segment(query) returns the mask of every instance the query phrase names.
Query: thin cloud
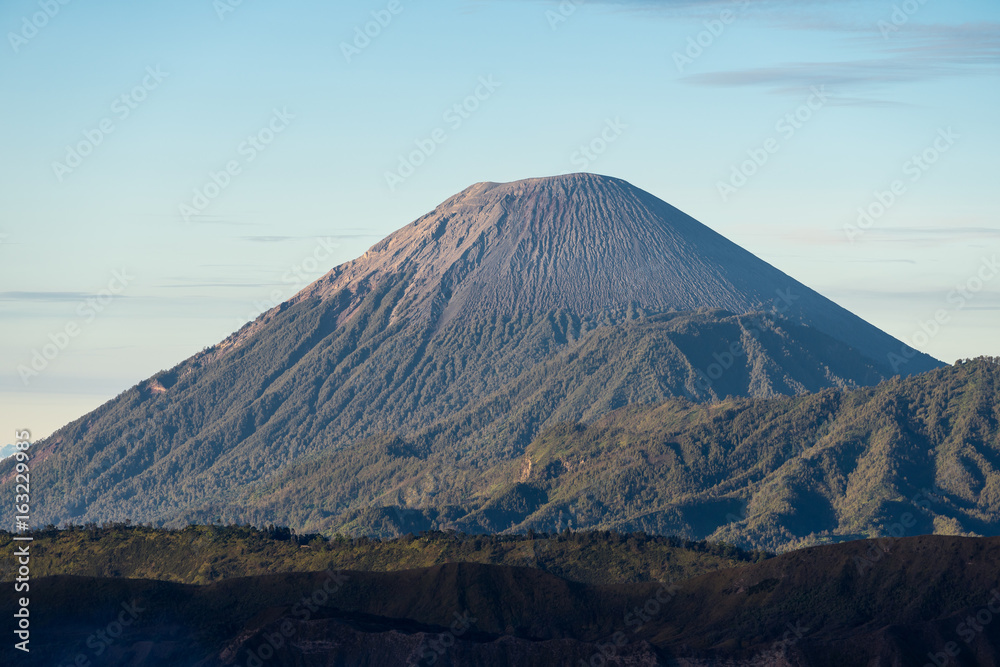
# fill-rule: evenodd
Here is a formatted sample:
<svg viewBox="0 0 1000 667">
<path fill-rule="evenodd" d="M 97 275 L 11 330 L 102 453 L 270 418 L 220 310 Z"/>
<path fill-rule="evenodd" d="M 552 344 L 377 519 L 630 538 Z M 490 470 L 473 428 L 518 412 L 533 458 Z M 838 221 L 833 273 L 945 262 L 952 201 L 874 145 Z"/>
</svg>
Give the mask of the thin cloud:
<svg viewBox="0 0 1000 667">
<path fill-rule="evenodd" d="M 996 74 L 1000 67 L 1000 22 L 980 22 L 957 25 L 942 24 L 911 25 L 885 39 L 870 27 L 838 26 L 839 31 L 850 33 L 852 41 L 866 43 L 878 55 L 864 59 L 840 61 L 787 63 L 774 66 L 694 74 L 683 78 L 685 82 L 695 85 L 727 87 L 764 87 L 777 94 L 799 94 L 802 89 L 817 85 L 825 85 L 836 91 L 904 84 L 963 75 Z M 843 97 L 837 104 L 888 105 L 885 101 Z M 819 29 L 821 25 L 797 22 L 791 24 L 797 29 L 808 30 Z"/>
<path fill-rule="evenodd" d="M 251 242 L 260 243 L 278 243 L 294 239 L 297 237 L 289 236 L 243 236 L 239 239 Z"/>
<path fill-rule="evenodd" d="M 682 78 L 686 82 L 696 85 L 724 87 L 767 87 L 772 93 L 785 94 L 800 94 L 811 87 L 824 85 L 834 91 L 864 87 L 882 87 L 895 84 L 904 84 L 965 74 L 970 71 L 960 63 L 943 60 L 933 63 L 897 57 L 843 62 L 818 62 L 792 63 L 769 67 L 695 74 Z"/>
<path fill-rule="evenodd" d="M 939 234 L 985 236 L 1000 236 L 1000 228 L 986 227 L 892 227 L 882 230 L 889 233 L 920 234 Z"/>
<path fill-rule="evenodd" d="M 63 291 L 5 291 L 0 293 L 0 301 L 35 302 L 72 302 L 81 301 L 90 298 L 107 298 L 107 296 L 89 292 Z M 123 295 L 113 295 L 113 298 L 127 298 Z"/>
<path fill-rule="evenodd" d="M 206 288 L 258 288 L 269 287 L 282 284 L 275 282 L 270 283 L 191 283 L 169 284 L 160 284 L 155 286 L 156 288 L 169 289 Z"/>
</svg>

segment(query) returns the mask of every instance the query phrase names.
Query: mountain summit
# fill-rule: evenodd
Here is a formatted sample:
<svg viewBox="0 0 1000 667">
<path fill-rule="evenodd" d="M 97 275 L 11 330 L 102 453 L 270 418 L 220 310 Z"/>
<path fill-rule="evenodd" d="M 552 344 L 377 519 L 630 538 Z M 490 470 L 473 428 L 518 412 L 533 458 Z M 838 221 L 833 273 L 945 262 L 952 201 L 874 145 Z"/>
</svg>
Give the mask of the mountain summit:
<svg viewBox="0 0 1000 667">
<path fill-rule="evenodd" d="M 439 328 L 456 318 L 503 317 L 565 309 L 584 318 L 638 308 L 651 313 L 708 308 L 739 314 L 777 309 L 787 318 L 815 328 L 863 352 L 878 364 L 886 365 L 889 354 L 899 354 L 904 345 L 766 263 L 674 207 L 618 178 L 583 173 L 505 183 L 478 183 L 455 195 L 421 218 L 377 243 L 362 257 L 338 267 L 292 299 L 330 298 L 348 289 L 357 304 L 379 286 L 409 272 L 411 277 L 405 291 L 406 310 L 394 316 L 433 322 Z M 926 356 L 907 364 L 905 375 L 939 366 Z M 355 310 L 347 307 L 340 318 L 347 319 Z"/>
<path fill-rule="evenodd" d="M 657 198 L 619 179 L 585 174 L 502 183 L 480 183 L 461 192 L 211 348 L 139 384 L 36 446 L 36 518 L 44 522 L 123 519 L 171 524 L 207 511 L 232 520 L 285 519 L 247 515 L 234 498 L 294 461 L 341 451 L 388 461 L 401 455 L 435 459 L 442 473 L 515 460 L 541 428 L 563 420 L 589 421 L 623 405 L 651 403 L 678 395 L 698 402 L 732 395 L 770 396 L 815 391 L 825 387 L 870 385 L 897 374 L 888 361 L 902 344 Z M 917 354 L 902 370 L 909 374 L 940 366 L 936 360 Z M 436 478 L 408 484 L 416 502 L 443 482 Z M 371 485 L 399 490 L 391 469 L 380 468 Z"/>
</svg>

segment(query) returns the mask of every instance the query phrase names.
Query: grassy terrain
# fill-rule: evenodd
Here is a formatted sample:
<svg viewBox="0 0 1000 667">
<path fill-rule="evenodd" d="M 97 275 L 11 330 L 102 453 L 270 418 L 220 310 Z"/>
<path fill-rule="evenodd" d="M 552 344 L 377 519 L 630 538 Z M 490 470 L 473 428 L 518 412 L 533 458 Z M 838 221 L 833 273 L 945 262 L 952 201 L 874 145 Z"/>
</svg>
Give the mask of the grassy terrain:
<svg viewBox="0 0 1000 667">
<path fill-rule="evenodd" d="M 259 530 L 250 527 L 192 526 L 180 531 L 118 525 L 93 526 L 35 532 L 32 544 L 32 577 L 67 575 L 156 579 L 184 583 L 202 584 L 229 578 L 287 572 L 302 572 L 327 570 L 394 571 L 454 562 L 467 562 L 536 568 L 571 580 L 597 584 L 675 580 L 766 558 L 766 554 L 745 552 L 725 545 L 691 543 L 674 538 L 598 533 L 570 533 L 548 536 L 473 536 L 433 533 L 383 541 L 339 537 L 329 540 L 317 535 L 292 535 L 287 529 Z M 12 534 L 0 532 L 0 553 L 12 548 Z M 2 579 L 12 579 L 12 571 L 6 571 Z"/>
</svg>

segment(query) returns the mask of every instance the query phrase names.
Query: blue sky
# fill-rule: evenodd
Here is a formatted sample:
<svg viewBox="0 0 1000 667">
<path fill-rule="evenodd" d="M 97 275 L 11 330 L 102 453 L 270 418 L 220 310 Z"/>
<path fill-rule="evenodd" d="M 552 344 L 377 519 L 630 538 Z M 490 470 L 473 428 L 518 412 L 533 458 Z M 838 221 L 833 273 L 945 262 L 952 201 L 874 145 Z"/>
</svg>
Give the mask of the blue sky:
<svg viewBox="0 0 1000 667">
<path fill-rule="evenodd" d="M 27 427 L 39 438 L 148 376 L 223 338 L 252 317 L 472 183 L 587 171 L 619 176 L 659 196 L 890 333 L 943 360 L 999 353 L 1000 281 L 991 267 L 1000 248 L 997 108 L 1000 101 L 1000 4 L 981 0 L 656 2 L 427 1 L 383 0 L 344 3 L 186 0 L 143 3 L 101 1 L 9 0 L 0 6 L 3 151 L 0 160 L 0 434 Z M 18 372 L 45 351 L 50 357 L 35 376 Z"/>
</svg>

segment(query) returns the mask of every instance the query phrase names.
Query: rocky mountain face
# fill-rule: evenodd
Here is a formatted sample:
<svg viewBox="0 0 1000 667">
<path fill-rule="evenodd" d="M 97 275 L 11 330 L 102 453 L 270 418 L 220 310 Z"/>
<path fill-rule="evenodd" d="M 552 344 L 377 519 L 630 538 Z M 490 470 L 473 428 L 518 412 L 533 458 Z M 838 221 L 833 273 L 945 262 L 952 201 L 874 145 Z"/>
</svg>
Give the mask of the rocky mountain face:
<svg viewBox="0 0 1000 667">
<path fill-rule="evenodd" d="M 35 446 L 35 521 L 129 520 L 171 524 L 187 513 L 211 506 L 223 519 L 238 508 L 231 499 L 294 462 L 403 435 L 418 455 L 432 458 L 448 484 L 460 483 L 464 470 L 516 460 L 539 431 L 560 421 L 590 421 L 615 408 L 679 397 L 706 402 L 730 395 L 762 397 L 874 384 L 893 375 L 918 373 L 941 365 L 935 359 L 909 352 L 900 366 L 902 344 L 657 198 L 618 179 L 580 174 L 502 184 L 480 183 L 465 190 L 211 348 L 138 385 Z"/>
</svg>

